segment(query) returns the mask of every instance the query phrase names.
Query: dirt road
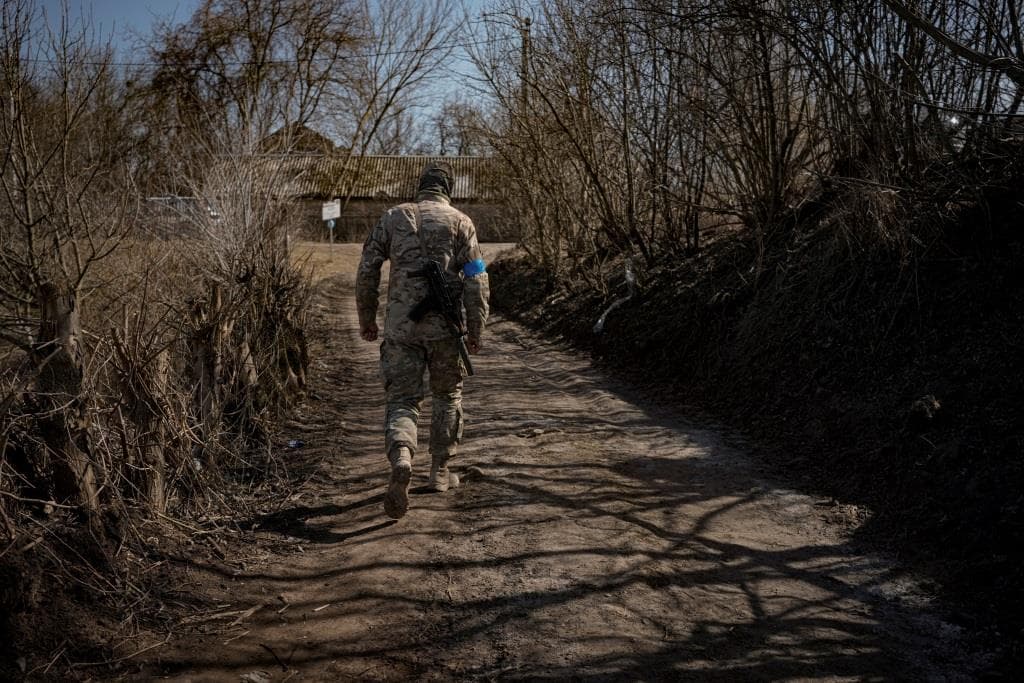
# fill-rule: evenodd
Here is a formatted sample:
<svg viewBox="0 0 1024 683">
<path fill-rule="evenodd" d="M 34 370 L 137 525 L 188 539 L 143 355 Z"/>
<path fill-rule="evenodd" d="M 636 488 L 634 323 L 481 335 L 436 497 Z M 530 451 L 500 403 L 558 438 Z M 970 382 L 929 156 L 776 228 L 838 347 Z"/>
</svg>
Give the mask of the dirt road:
<svg viewBox="0 0 1024 683">
<path fill-rule="evenodd" d="M 845 540 L 861 511 L 800 495 L 762 477 L 755 457 L 729 446 L 723 437 L 610 382 L 592 369 L 586 360 L 497 318 L 466 388 L 466 440 L 456 468 L 465 478 L 463 486 L 446 494 L 413 493 L 411 512 L 399 522 L 388 521 L 380 508 L 386 472 L 382 448 L 383 393 L 377 375 L 377 345 L 358 341 L 352 295 L 354 244 L 313 255 L 328 266 L 318 302 L 334 329 L 326 353 L 319 355 L 315 388 L 321 400 L 306 403 L 292 428 L 313 448 L 323 449 L 324 463 L 294 503 L 259 521 L 258 532 L 292 547 L 240 572 L 224 573 L 216 600 L 241 614 L 232 629 L 183 637 L 154 652 L 148 673 L 189 681 L 562 680 L 967 680 L 985 661 L 889 559 L 860 553 Z M 423 458 L 416 463 L 413 487 L 426 482 Z"/>
</svg>

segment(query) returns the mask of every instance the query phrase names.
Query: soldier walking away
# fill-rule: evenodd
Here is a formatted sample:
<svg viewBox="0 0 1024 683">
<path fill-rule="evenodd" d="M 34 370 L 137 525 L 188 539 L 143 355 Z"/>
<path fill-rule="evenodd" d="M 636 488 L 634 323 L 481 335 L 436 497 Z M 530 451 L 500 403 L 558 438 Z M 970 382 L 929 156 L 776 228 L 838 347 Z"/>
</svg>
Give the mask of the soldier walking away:
<svg viewBox="0 0 1024 683">
<path fill-rule="evenodd" d="M 454 172 L 447 163 L 431 163 L 422 172 L 415 201 L 394 206 L 381 217 L 364 244 L 356 282 L 356 298 L 362 339 L 371 343 L 378 338 L 377 316 L 381 265 L 390 259 L 388 298 L 381 354 L 381 368 L 386 392 L 385 447 L 391 470 L 383 507 L 388 516 L 398 519 L 407 512 L 412 463 L 417 451 L 417 423 L 425 389 L 424 373 L 428 374 L 432 405 L 429 451 L 431 460 L 428 488 L 441 493 L 458 484 L 458 478 L 447 469 L 463 434 L 462 381 L 472 371 L 465 353 L 478 354 L 488 313 L 489 283 L 472 220 L 450 205 Z M 449 315 L 444 315 L 444 297 L 449 301 Z M 460 318 L 464 307 L 465 322 Z"/>
</svg>

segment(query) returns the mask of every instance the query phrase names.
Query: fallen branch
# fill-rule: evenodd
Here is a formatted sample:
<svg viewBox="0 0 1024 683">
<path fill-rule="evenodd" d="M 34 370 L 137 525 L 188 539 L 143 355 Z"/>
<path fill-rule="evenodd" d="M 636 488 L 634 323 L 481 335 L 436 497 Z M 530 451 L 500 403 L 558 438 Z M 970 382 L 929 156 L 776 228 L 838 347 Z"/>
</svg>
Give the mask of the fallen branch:
<svg viewBox="0 0 1024 683">
<path fill-rule="evenodd" d="M 228 626 L 235 626 L 239 625 L 242 621 L 250 617 L 265 606 L 262 604 L 253 607 L 241 613 L 236 620 Z"/>
<path fill-rule="evenodd" d="M 10 499 L 23 503 L 47 505 L 56 508 L 71 510 L 80 510 L 79 506 L 75 506 L 56 503 L 57 502 L 38 499 L 21 497 L 6 491 L 0 490 L 0 494 Z"/>
<path fill-rule="evenodd" d="M 157 516 L 171 523 L 198 534 L 203 534 L 212 533 L 212 532 L 200 529 L 170 517 L 162 513 L 157 511 Z"/>
<path fill-rule="evenodd" d="M 111 665 L 129 660 L 143 653 L 164 645 L 170 641 L 172 635 L 168 634 L 163 641 L 144 647 L 129 655 L 110 660 L 99 661 L 95 662 L 86 662 L 72 663 L 70 668 L 81 668 L 97 666 Z"/>
<path fill-rule="evenodd" d="M 234 641 L 247 635 L 252 632 L 249 629 L 243 632 L 225 640 L 223 644 L 226 645 Z"/>
</svg>

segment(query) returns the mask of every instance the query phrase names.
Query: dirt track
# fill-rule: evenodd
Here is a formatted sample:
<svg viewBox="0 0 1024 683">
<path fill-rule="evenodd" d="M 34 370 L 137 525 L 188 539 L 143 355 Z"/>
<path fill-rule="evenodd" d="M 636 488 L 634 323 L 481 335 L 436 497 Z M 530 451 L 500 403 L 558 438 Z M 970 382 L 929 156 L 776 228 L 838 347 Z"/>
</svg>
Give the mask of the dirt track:
<svg viewBox="0 0 1024 683">
<path fill-rule="evenodd" d="M 466 389 L 466 441 L 456 467 L 467 481 L 447 494 L 414 493 L 410 514 L 396 523 L 384 517 L 380 503 L 387 470 L 381 448 L 383 394 L 377 375 L 377 346 L 357 340 L 351 270 L 359 247 L 345 244 L 313 255 L 329 265 L 320 300 L 334 332 L 325 354 L 317 357 L 314 388 L 321 400 L 307 402 L 292 429 L 326 460 L 294 505 L 260 521 L 261 533 L 294 546 L 236 575 L 225 572 L 219 599 L 233 611 L 259 607 L 231 630 L 187 636 L 153 652 L 148 671 L 190 681 L 343 680 L 966 680 L 984 662 L 890 559 L 860 553 L 845 540 L 861 511 L 798 494 L 765 480 L 755 461 L 720 436 L 601 377 L 586 360 L 497 317 Z M 423 458 L 416 463 L 413 486 L 426 482 Z"/>
</svg>

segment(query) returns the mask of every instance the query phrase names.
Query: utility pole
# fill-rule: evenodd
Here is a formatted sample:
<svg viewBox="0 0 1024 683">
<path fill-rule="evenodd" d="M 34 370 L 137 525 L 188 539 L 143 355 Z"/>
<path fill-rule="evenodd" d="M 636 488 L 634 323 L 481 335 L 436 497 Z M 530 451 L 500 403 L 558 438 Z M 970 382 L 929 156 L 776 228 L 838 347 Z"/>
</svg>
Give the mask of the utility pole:
<svg viewBox="0 0 1024 683">
<path fill-rule="evenodd" d="M 528 108 L 529 101 L 527 84 L 529 76 L 529 71 L 531 27 L 532 22 L 529 17 L 517 17 L 520 23 L 521 43 L 520 89 L 520 101 L 521 116 L 525 118 Z"/>
<path fill-rule="evenodd" d="M 529 78 L 531 51 L 531 32 L 532 20 L 528 17 L 522 17 L 515 14 L 503 12 L 497 13 L 484 12 L 480 15 L 484 19 L 496 18 L 500 17 L 501 21 L 497 22 L 511 27 L 510 20 L 514 21 L 516 29 L 520 32 L 521 40 L 521 60 L 519 70 L 520 83 L 519 88 L 519 111 L 520 119 L 524 121 L 528 106 L 529 100 L 527 83 Z"/>
</svg>

